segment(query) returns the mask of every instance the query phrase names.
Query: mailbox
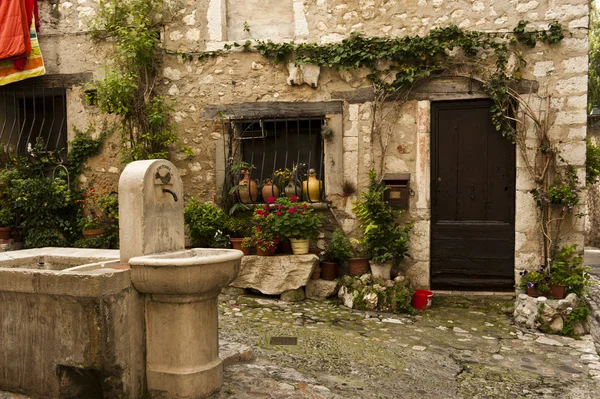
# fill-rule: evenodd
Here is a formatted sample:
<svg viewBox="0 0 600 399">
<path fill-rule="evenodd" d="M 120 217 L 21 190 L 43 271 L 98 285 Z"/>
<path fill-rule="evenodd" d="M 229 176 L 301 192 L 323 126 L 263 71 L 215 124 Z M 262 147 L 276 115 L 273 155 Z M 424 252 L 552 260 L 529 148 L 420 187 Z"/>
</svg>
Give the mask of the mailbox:
<svg viewBox="0 0 600 399">
<path fill-rule="evenodd" d="M 383 177 L 383 183 L 390 188 L 384 192 L 384 199 L 388 202 L 391 207 L 398 209 L 409 209 L 410 187 L 410 173 L 386 173 Z"/>
</svg>

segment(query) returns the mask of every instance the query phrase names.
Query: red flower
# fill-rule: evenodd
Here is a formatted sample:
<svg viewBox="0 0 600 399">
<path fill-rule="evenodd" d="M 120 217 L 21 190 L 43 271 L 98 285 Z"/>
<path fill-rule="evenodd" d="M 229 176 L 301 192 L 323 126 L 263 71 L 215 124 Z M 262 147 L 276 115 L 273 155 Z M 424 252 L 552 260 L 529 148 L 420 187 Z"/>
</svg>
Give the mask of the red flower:
<svg viewBox="0 0 600 399">
<path fill-rule="evenodd" d="M 294 213 L 296 212 L 296 208 L 291 208 L 286 212 L 290 213 Z"/>
<path fill-rule="evenodd" d="M 269 206 L 267 205 L 266 205 L 262 208 L 266 211 L 268 211 L 269 210 Z"/>
<path fill-rule="evenodd" d="M 261 231 L 260 226 L 256 226 L 256 231 L 259 232 Z"/>
<path fill-rule="evenodd" d="M 307 204 L 305 202 L 302 206 L 303 209 L 307 208 Z"/>
<path fill-rule="evenodd" d="M 291 202 L 298 202 L 300 198 L 297 196 L 292 196 L 290 199 Z"/>
<path fill-rule="evenodd" d="M 302 215 L 303 214 L 304 214 L 305 211 L 303 210 L 298 213 Z"/>
<path fill-rule="evenodd" d="M 276 200 L 276 198 L 272 196 L 267 199 L 267 204 L 271 204 L 275 202 Z"/>
<path fill-rule="evenodd" d="M 281 210 L 285 208 L 285 206 L 283 205 L 278 205 L 277 209 Z"/>
<path fill-rule="evenodd" d="M 276 216 L 281 216 L 283 213 L 280 211 L 278 211 L 274 214 L 276 214 Z"/>
</svg>

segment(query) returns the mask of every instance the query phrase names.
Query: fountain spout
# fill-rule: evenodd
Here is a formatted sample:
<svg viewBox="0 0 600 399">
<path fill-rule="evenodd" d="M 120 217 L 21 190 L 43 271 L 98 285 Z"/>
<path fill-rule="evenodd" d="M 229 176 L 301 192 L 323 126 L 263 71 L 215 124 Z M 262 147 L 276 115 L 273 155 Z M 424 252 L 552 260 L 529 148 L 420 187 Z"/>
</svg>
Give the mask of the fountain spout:
<svg viewBox="0 0 600 399">
<path fill-rule="evenodd" d="M 179 201 L 178 200 L 178 198 L 176 194 L 176 193 L 169 189 L 164 188 L 163 187 L 162 192 L 170 193 L 173 197 L 175 202 Z"/>
</svg>

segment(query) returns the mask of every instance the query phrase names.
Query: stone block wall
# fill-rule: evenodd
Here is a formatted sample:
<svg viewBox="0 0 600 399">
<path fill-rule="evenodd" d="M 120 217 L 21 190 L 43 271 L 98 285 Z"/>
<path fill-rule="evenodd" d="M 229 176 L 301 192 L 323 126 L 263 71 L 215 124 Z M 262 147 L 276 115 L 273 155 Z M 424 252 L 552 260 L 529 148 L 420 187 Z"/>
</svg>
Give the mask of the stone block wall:
<svg viewBox="0 0 600 399">
<path fill-rule="evenodd" d="M 548 112 L 552 138 L 560 144 L 562 157 L 576 167 L 582 183 L 585 179 L 586 97 L 587 93 L 587 34 L 589 7 L 587 0 L 546 1 L 400 0 L 291 0 L 279 2 L 276 7 L 253 1 L 221 0 L 167 2 L 175 14 L 161 36 L 164 48 L 169 51 L 198 52 L 223 48 L 223 44 L 255 38 L 267 38 L 276 41 L 292 40 L 323 43 L 339 41 L 358 31 L 367 35 L 390 36 L 423 35 L 433 28 L 455 24 L 464 29 L 509 33 L 521 19 L 529 21 L 531 29 L 545 29 L 554 19 L 564 26 L 566 37 L 561 43 L 551 46 L 540 44 L 530 49 L 522 47 L 527 63 L 523 77 L 539 83 L 538 93 L 526 94 L 532 108 Z M 347 233 L 354 234 L 357 226 L 350 205 L 366 185 L 369 168 L 377 167 L 381 158 L 372 137 L 373 99 L 365 69 L 346 71 L 322 68 L 316 89 L 308 85 L 290 86 L 287 81 L 289 74 L 286 65 L 274 65 L 255 52 L 232 51 L 204 61 L 185 61 L 173 54 L 165 54 L 158 88 L 174 101 L 177 130 L 184 143 L 193 147 L 194 157 L 188 158 L 180 148 L 173 148 L 171 158 L 182 173 L 186 195 L 208 200 L 217 199 L 223 160 L 223 132 L 217 113 L 206 115 L 203 110 L 220 106 L 224 111 L 232 104 L 266 102 L 293 102 L 342 101 L 342 115 L 327 115 L 330 120 L 338 118 L 333 129 L 335 136 L 342 139 L 342 145 L 330 148 L 326 152 L 339 152 L 336 173 L 336 183 L 327 185 L 327 198 L 333 202 L 335 216 Z M 432 101 L 484 97 L 483 93 L 462 94 L 449 90 L 443 94 L 423 87 L 418 96 L 403 104 L 391 124 L 392 138 L 382 172 L 411 172 L 411 186 L 415 192 L 406 219 L 414 222 L 411 247 L 412 259 L 402 266 L 419 288 L 429 286 L 430 175 L 430 106 Z M 40 3 L 43 23 L 40 41 L 50 74 L 85 72 L 102 77 L 111 42 L 92 43 L 87 34 L 86 22 L 95 12 L 96 0 L 81 0 L 77 2 Z M 521 157 L 517 155 L 515 278 L 518 282 L 520 271 L 536 269 L 541 262 L 540 238 L 535 202 L 529 192 L 533 184 Z M 114 137 L 100 156 L 90 162 L 92 169 L 82 178 L 99 182 L 108 188 L 115 187 L 122 166 L 117 155 L 120 144 Z M 79 127 L 100 119 L 96 110 L 81 101 L 82 89 L 75 86 L 69 93 L 70 123 Z M 583 219 L 576 219 L 564 243 L 576 243 L 583 247 Z M 342 178 L 356 184 L 359 190 L 343 207 L 339 182 Z M 548 109 L 539 97 L 551 96 Z M 244 30 L 243 22 L 248 24 L 250 32 Z"/>
</svg>

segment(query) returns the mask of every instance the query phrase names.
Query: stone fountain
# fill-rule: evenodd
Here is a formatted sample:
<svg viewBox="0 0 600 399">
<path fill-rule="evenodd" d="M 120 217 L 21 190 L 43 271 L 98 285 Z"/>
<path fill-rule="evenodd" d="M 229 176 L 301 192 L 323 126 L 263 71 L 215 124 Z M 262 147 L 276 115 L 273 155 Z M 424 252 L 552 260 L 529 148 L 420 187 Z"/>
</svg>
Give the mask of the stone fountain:
<svg viewBox="0 0 600 399">
<path fill-rule="evenodd" d="M 119 184 L 120 255 L 122 263 L 130 263 L 132 283 L 136 290 L 144 294 L 146 333 L 146 373 L 148 393 L 151 398 L 206 398 L 219 391 L 223 380 L 222 364 L 218 352 L 218 322 L 217 297 L 221 289 L 233 281 L 239 273 L 242 251 L 222 249 L 184 249 L 183 188 L 179 173 L 173 164 L 164 160 L 135 161 L 126 167 L 121 176 Z"/>
</svg>

